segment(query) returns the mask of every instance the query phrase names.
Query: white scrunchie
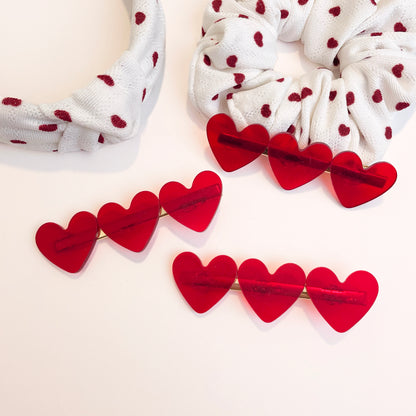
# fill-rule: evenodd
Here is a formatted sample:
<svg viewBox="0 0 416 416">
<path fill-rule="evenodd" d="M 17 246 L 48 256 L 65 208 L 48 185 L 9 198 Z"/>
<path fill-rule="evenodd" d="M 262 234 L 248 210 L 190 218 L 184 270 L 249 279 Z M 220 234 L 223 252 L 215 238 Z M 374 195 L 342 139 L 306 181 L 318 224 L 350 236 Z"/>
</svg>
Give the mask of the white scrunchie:
<svg viewBox="0 0 416 416">
<path fill-rule="evenodd" d="M 102 143 L 117 143 L 134 137 L 138 132 L 145 99 L 151 92 L 163 71 L 165 36 L 165 26 L 163 13 L 159 0 L 132 0 L 132 24 L 130 46 L 106 74 L 100 75 L 87 87 L 76 92 L 70 97 L 53 104 L 34 105 L 13 97 L 0 98 L 0 142 L 15 144 L 23 148 L 44 151 L 58 151 L 95 150 Z"/>
<path fill-rule="evenodd" d="M 326 142 L 336 154 L 347 149 L 356 152 L 367 165 L 381 159 L 392 136 L 391 122 L 394 115 L 416 101 L 416 1 L 392 0 L 381 0 L 376 4 L 375 0 L 215 0 L 210 2 L 204 16 L 203 34 L 192 63 L 190 81 L 190 97 L 197 108 L 207 117 L 222 112 L 231 116 L 240 130 L 250 124 L 263 124 L 271 134 L 288 131 L 294 134 L 302 148 L 313 142 Z M 289 42 L 302 40 L 305 55 L 312 61 L 324 66 L 296 80 L 273 71 L 277 57 L 277 39 Z"/>
</svg>

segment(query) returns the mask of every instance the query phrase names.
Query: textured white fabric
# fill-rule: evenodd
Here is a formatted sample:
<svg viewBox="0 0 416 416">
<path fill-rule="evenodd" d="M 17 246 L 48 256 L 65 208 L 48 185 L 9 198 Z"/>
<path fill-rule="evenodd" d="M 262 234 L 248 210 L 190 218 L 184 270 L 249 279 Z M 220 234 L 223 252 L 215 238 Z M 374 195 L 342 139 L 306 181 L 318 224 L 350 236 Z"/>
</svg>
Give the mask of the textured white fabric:
<svg viewBox="0 0 416 416">
<path fill-rule="evenodd" d="M 14 97 L 0 97 L 0 142 L 10 143 L 23 148 L 44 151 L 58 151 L 95 150 L 102 143 L 117 143 L 134 137 L 140 127 L 140 117 L 146 104 L 146 99 L 161 76 L 163 71 L 165 40 L 165 26 L 163 13 L 159 0 L 132 0 L 132 25 L 129 49 L 125 52 L 106 74 L 100 75 L 87 87 L 76 92 L 72 96 L 54 104 L 33 105 Z"/>
<path fill-rule="evenodd" d="M 206 10 L 203 23 L 203 37 L 199 44 L 192 63 L 190 79 L 190 96 L 197 109 L 208 117 L 218 113 L 226 113 L 232 117 L 239 129 L 258 123 L 266 127 L 271 135 L 286 131 L 293 132 L 302 148 L 313 142 L 326 142 L 335 153 L 347 150 L 355 151 L 367 165 L 382 158 L 392 134 L 391 123 L 394 115 L 416 101 L 416 0 L 364 0 L 213 0 Z M 274 72 L 277 56 L 277 39 L 289 42 L 302 40 L 305 55 L 312 61 L 325 67 L 304 75 L 299 80 Z"/>
</svg>

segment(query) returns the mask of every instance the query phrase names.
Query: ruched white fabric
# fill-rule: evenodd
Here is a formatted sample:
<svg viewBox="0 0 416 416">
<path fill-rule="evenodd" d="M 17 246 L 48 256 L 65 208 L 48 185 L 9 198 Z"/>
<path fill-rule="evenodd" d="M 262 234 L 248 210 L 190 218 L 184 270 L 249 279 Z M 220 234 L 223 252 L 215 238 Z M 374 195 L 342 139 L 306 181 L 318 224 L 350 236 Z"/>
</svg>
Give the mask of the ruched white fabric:
<svg viewBox="0 0 416 416">
<path fill-rule="evenodd" d="M 302 149 L 312 142 L 322 142 L 328 144 L 335 154 L 347 150 L 355 151 L 367 165 L 383 157 L 392 136 L 392 120 L 395 115 L 416 102 L 416 0 L 390 0 L 319 0 L 213 0 L 206 10 L 203 22 L 203 38 L 199 43 L 192 63 L 190 79 L 190 98 L 199 111 L 208 117 L 218 113 L 231 115 L 239 130 L 250 124 L 260 124 L 266 127 L 271 135 L 287 131 L 294 134 Z M 305 54 L 310 60 L 322 66 L 297 80 L 274 71 L 278 53 L 276 39 L 288 42 L 302 40 Z"/>
<path fill-rule="evenodd" d="M 55 151 L 64 152 L 80 150 L 93 151 L 104 143 L 118 143 L 134 137 L 139 130 L 141 117 L 149 96 L 162 75 L 165 52 L 165 26 L 163 13 L 159 0 L 132 0 L 132 24 L 129 48 L 105 74 L 101 74 L 87 87 L 76 92 L 70 97 L 56 103 L 37 105 L 25 102 L 15 97 L 0 97 L 0 142 L 10 143 L 22 148 L 43 151 Z"/>
</svg>

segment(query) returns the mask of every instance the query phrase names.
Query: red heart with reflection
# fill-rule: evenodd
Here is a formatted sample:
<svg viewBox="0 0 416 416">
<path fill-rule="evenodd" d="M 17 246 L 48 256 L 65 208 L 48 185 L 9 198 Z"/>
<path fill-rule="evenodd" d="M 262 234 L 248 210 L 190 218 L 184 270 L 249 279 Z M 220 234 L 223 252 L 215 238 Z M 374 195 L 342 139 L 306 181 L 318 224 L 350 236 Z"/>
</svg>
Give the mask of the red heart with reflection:
<svg viewBox="0 0 416 416">
<path fill-rule="evenodd" d="M 196 176 L 190 189 L 188 189 L 178 182 L 170 182 L 164 185 L 160 191 L 159 195 L 160 203 L 167 213 L 178 222 L 195 231 L 202 232 L 207 228 L 215 214 L 222 196 L 222 182 L 218 175 L 210 171 L 204 171 Z"/>
<path fill-rule="evenodd" d="M 51 222 L 42 225 L 38 230 L 35 238 L 37 246 L 40 251 L 47 259 L 60 268 L 70 273 L 77 273 L 82 268 L 89 256 L 96 242 L 99 229 L 95 216 L 88 212 L 78 212 L 71 220 L 66 230 L 57 224 Z"/>
<path fill-rule="evenodd" d="M 244 262 L 240 267 L 238 271 L 238 278 L 241 289 L 244 296 L 255 312 L 263 321 L 268 323 L 274 321 L 293 305 L 304 289 L 306 278 L 304 271 L 297 264 L 286 264 L 280 267 L 274 274 L 270 274 L 264 264 L 260 261 L 256 259 L 251 259 Z"/>
<path fill-rule="evenodd" d="M 357 154 L 348 151 L 338 154 L 333 160 L 331 166 L 331 178 L 334 189 L 339 200 L 344 207 L 349 208 L 356 207 L 372 200 L 380 196 L 390 189 L 396 181 L 397 177 L 397 171 L 392 165 L 386 162 L 381 162 L 374 164 L 368 168 L 364 169 L 361 160 Z"/>
<path fill-rule="evenodd" d="M 269 139 L 268 131 L 262 125 L 250 125 L 240 132 L 238 132 L 232 119 L 227 114 L 217 114 L 210 119 L 207 125 L 207 135 L 210 146 L 215 157 L 223 170 L 227 172 L 232 172 L 252 162 L 266 150 Z"/>
<path fill-rule="evenodd" d="M 365 271 L 358 271 L 351 274 L 345 282 L 341 283 L 333 272 L 326 268 L 317 268 L 311 272 L 308 276 L 306 284 L 307 291 L 313 303 L 321 315 L 334 330 L 342 333 L 347 331 L 360 321 L 368 311 L 376 300 L 378 293 L 378 285 L 377 281 L 373 275 Z"/>
<path fill-rule="evenodd" d="M 153 234 L 159 219 L 160 207 L 158 197 L 151 192 L 145 191 L 137 194 L 132 201 L 129 209 L 125 209 L 121 206 L 115 203 L 108 203 L 101 208 L 97 216 L 99 226 L 109 238 L 125 248 L 134 252 L 140 252 L 144 250 L 151 238 Z"/>
<path fill-rule="evenodd" d="M 172 267 L 174 278 L 179 289 L 185 299 L 194 310 L 198 313 L 205 313 L 221 300 L 230 289 L 235 280 L 237 272 L 237 267 L 234 261 L 228 256 L 219 256 L 215 258 L 204 268 L 199 258 L 194 254 L 189 252 L 185 252 L 176 257 Z"/>
<path fill-rule="evenodd" d="M 268 147 L 269 163 L 277 180 L 282 187 L 287 190 L 291 190 L 301 186 L 311 181 L 320 175 L 329 168 L 333 156 L 331 150 L 326 144 L 320 143 L 316 143 L 312 144 L 303 150 L 299 150 L 298 144 L 295 138 L 289 133 L 281 133 L 272 138 Z"/>
</svg>

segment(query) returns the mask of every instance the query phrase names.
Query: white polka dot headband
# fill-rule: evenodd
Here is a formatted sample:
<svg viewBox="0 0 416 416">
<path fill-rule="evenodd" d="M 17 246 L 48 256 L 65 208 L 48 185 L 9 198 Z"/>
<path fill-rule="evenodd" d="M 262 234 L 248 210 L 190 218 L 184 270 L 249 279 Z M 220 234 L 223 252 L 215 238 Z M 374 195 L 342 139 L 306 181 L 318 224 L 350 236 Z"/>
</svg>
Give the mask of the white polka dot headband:
<svg viewBox="0 0 416 416">
<path fill-rule="evenodd" d="M 204 14 L 203 37 L 199 44 L 191 67 L 190 96 L 197 109 L 207 117 L 222 113 L 230 115 L 239 130 L 253 124 L 260 124 L 267 128 L 271 136 L 286 131 L 295 135 L 300 147 L 304 148 L 314 142 L 326 143 L 335 154 L 348 150 L 356 152 L 367 165 L 381 159 L 392 136 L 392 121 L 395 115 L 416 102 L 416 9 L 401 0 L 314 0 L 213 0 Z M 290 42 L 299 40 L 303 42 L 305 55 L 312 61 L 324 66 L 295 80 L 274 71 L 277 55 L 276 39 Z"/>
<path fill-rule="evenodd" d="M 56 103 L 38 105 L 27 103 L 16 97 L 0 97 L 0 142 L 9 143 L 26 148 L 43 151 L 58 151 L 95 150 L 102 143 L 117 143 L 134 137 L 139 129 L 140 117 L 147 98 L 161 76 L 164 58 L 165 28 L 163 12 L 159 0 L 132 0 L 132 25 L 130 46 L 106 74 L 100 75 L 87 87 L 76 92 L 70 97 Z"/>
</svg>

